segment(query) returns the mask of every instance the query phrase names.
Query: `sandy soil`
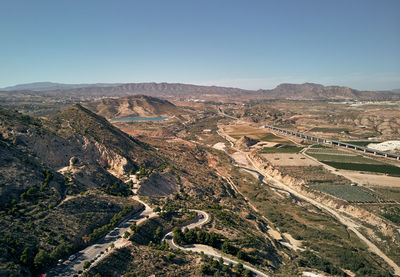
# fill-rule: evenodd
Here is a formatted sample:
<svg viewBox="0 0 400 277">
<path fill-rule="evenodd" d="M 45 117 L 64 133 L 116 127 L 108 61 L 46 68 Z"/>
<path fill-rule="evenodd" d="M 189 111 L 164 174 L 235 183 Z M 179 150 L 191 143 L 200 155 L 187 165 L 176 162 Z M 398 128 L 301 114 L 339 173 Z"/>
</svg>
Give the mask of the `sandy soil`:
<svg viewBox="0 0 400 277">
<path fill-rule="evenodd" d="M 372 186 L 393 187 L 399 187 L 400 189 L 400 177 L 395 177 L 383 175 L 369 174 L 365 173 L 361 173 L 354 171 L 342 170 L 338 170 L 340 171 L 336 171 L 336 172 L 345 177 L 351 180 L 352 182 L 357 183 L 363 185 Z"/>
<path fill-rule="evenodd" d="M 273 229 L 269 229 L 268 232 L 269 235 L 274 239 L 280 241 L 278 240 L 282 240 L 282 238 L 281 234 L 277 231 Z"/>
<path fill-rule="evenodd" d="M 303 155 L 296 153 L 273 153 L 269 154 L 262 154 L 262 157 L 268 160 L 274 166 L 316 166 L 320 165 L 316 162 Z"/>
<path fill-rule="evenodd" d="M 387 141 L 380 143 L 371 143 L 366 147 L 373 149 L 381 151 L 387 151 L 400 150 L 400 141 L 396 140 L 391 140 L 393 141 Z"/>
<path fill-rule="evenodd" d="M 213 147 L 214 148 L 218 150 L 224 151 L 226 147 L 225 143 L 221 142 L 214 144 Z"/>
<path fill-rule="evenodd" d="M 299 250 L 301 251 L 305 251 L 303 250 L 305 249 L 301 248 L 302 244 L 303 243 L 299 240 L 294 239 L 290 233 L 285 233 L 283 234 L 285 238 L 286 239 L 287 239 L 292 246 L 295 251 Z"/>
<path fill-rule="evenodd" d="M 249 165 L 245 154 L 241 152 L 236 152 L 231 155 L 231 156 L 237 164 L 247 166 Z"/>
</svg>

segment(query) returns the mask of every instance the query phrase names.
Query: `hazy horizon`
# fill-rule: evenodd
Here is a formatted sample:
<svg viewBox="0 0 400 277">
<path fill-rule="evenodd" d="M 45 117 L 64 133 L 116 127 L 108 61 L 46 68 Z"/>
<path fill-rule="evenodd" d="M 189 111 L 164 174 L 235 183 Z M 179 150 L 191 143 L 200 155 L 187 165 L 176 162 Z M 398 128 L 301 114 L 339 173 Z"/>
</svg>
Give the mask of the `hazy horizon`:
<svg viewBox="0 0 400 277">
<path fill-rule="evenodd" d="M 303 84 L 308 83 L 317 84 L 325 86 L 341 86 L 336 84 L 325 84 L 309 81 L 294 83 L 286 82 L 278 83 L 277 85 L 270 87 L 250 88 L 236 86 L 220 84 L 204 82 L 205 83 L 191 83 L 169 82 L 123 82 L 107 83 L 97 82 L 89 83 L 91 82 L 77 83 L 63 83 L 48 81 L 38 81 L 40 82 L 22 83 L 4 87 L 0 87 L 0 90 L 5 89 L 9 89 L 14 87 L 30 85 L 41 84 L 67 85 L 82 86 L 100 85 L 104 87 L 118 85 L 134 83 L 151 83 L 162 84 L 160 83 L 175 84 L 193 85 L 204 86 L 214 86 L 221 87 L 234 88 L 248 90 L 256 90 L 260 89 L 267 90 L 271 90 L 275 88 L 281 84 Z M 388 91 L 399 90 L 399 88 L 393 88 L 387 89 L 381 91 Z M 362 90 L 361 89 L 349 87 L 353 89 Z M 368 90 L 373 92 L 374 90 Z M 343 86 L 346 87 L 348 86 Z M 376 91 L 380 90 L 375 90 Z"/>
</svg>

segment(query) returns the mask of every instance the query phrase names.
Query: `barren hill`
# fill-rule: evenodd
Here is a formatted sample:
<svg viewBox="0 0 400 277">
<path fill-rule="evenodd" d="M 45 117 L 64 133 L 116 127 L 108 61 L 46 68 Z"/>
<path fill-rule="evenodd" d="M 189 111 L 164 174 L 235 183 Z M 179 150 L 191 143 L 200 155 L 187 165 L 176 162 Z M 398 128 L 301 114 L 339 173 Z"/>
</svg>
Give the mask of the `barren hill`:
<svg viewBox="0 0 400 277">
<path fill-rule="evenodd" d="M 271 90 L 257 90 L 261 98 L 272 99 L 289 99 L 312 100 L 386 100 L 399 99 L 399 95 L 393 92 L 387 91 L 361 91 L 346 87 L 340 86 L 324 86 L 319 84 L 309 83 L 305 83 L 303 84 L 281 84 Z"/>
<path fill-rule="evenodd" d="M 126 83 L 124 84 L 111 84 L 107 86 L 107 84 L 81 85 L 77 85 L 73 87 L 66 85 L 50 87 L 41 90 L 33 89 L 29 90 L 27 86 L 14 86 L 15 90 L 10 90 L 10 88 L 3 89 L 3 92 L 10 91 L 28 94 L 54 96 L 86 96 L 97 97 L 104 96 L 108 96 L 112 97 L 117 96 L 122 96 L 142 94 L 153 96 L 170 96 L 172 95 L 177 96 L 211 94 L 223 95 L 222 94 L 236 95 L 255 91 L 253 91 L 235 88 L 212 86 L 204 86 L 187 84 L 173 83 Z"/>
<path fill-rule="evenodd" d="M 132 96 L 128 96 L 116 99 L 114 98 L 106 98 L 84 104 L 88 109 L 106 118 L 138 117 L 167 116 L 176 115 L 182 112 L 180 108 L 168 101 L 153 97 L 142 95 L 136 95 Z"/>
<path fill-rule="evenodd" d="M 69 167 L 71 158 L 77 159 L 80 171 L 72 175 L 76 182 L 80 183 L 87 187 L 99 187 L 114 183 L 119 180 L 112 175 L 120 176 L 132 169 L 148 166 L 157 166 L 160 161 L 155 152 L 147 145 L 129 136 L 113 126 L 105 119 L 78 105 L 74 105 L 48 120 L 40 120 L 11 111 L 0 109 L 0 140 L 2 148 L 2 157 L 9 157 L 10 161 L 19 160 L 26 161 L 29 165 L 22 168 L 7 169 L 2 175 L 6 185 L 0 192 L 0 199 L 4 197 L 10 201 L 35 183 L 21 183 L 21 190 L 16 190 L 15 181 L 24 176 L 28 176 L 31 174 L 23 171 L 37 167 L 40 177 L 45 169 L 55 172 L 64 167 Z M 14 192 L 8 191 L 8 184 Z M 5 163 L 8 167 L 11 163 Z"/>
</svg>

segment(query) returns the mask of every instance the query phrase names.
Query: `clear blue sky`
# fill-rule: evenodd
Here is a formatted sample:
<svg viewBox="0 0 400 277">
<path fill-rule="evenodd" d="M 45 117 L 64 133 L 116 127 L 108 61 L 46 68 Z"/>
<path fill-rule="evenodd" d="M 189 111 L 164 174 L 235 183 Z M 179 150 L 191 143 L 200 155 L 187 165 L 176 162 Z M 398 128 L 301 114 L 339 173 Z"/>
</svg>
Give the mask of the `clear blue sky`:
<svg viewBox="0 0 400 277">
<path fill-rule="evenodd" d="M 327 85 L 344 85 L 359 89 L 385 89 L 400 88 L 400 0 L 281 0 L 277 1 L 257 0 L 238 1 L 232 0 L 162 0 L 156 1 L 112 0 L 1 0 L 0 5 L 0 87 L 29 82 L 47 81 L 69 83 L 113 82 L 175 82 L 232 86 L 252 89 L 271 88 L 282 82 L 315 82 Z"/>
</svg>

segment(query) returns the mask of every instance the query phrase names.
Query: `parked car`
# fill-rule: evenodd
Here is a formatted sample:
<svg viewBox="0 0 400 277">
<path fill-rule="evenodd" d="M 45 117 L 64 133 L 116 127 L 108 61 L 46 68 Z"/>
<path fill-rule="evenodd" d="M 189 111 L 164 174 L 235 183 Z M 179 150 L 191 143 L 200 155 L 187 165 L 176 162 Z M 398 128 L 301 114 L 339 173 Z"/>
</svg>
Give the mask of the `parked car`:
<svg viewBox="0 0 400 277">
<path fill-rule="evenodd" d="M 74 261 L 72 260 L 76 259 L 76 255 L 72 255 L 69 257 L 69 261 Z"/>
</svg>

